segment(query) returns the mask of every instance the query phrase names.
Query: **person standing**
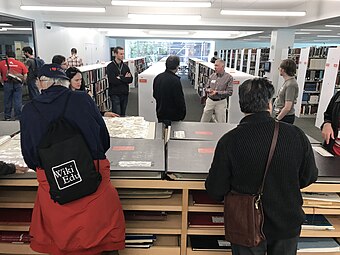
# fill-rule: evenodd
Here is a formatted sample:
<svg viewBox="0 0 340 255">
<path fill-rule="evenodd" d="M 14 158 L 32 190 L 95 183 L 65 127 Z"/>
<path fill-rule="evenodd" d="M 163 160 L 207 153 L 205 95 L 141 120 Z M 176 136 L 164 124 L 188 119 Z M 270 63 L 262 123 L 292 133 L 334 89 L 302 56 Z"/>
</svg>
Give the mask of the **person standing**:
<svg viewBox="0 0 340 255">
<path fill-rule="evenodd" d="M 126 110 L 128 102 L 129 85 L 133 80 L 129 67 L 123 62 L 124 58 L 124 49 L 118 45 L 114 50 L 114 58 L 112 62 L 108 64 L 107 69 L 107 73 L 109 85 L 109 94 L 111 99 L 112 107 L 112 112 L 116 113 L 123 117 L 126 115 Z"/>
<path fill-rule="evenodd" d="M 324 145 L 327 149 L 329 151 L 335 155 L 340 157 L 340 100 L 340 91 L 338 91 L 331 99 L 324 114 L 324 122 L 321 127 L 322 131 L 322 136 L 324 140 Z"/>
<path fill-rule="evenodd" d="M 215 62 L 218 58 L 218 52 L 216 51 L 214 51 L 214 56 L 212 57 L 210 61 L 211 63 L 215 63 Z"/>
<path fill-rule="evenodd" d="M 38 184 L 39 184 L 33 210 L 30 228 L 31 241 L 30 246 L 35 251 L 46 254 L 77 254 L 88 255 L 99 254 L 106 251 L 117 251 L 125 248 L 125 224 L 123 212 L 117 191 L 112 185 L 110 179 L 110 163 L 106 158 L 105 153 L 110 147 L 110 138 L 104 121 L 94 101 L 85 92 L 73 91 L 69 89 L 69 79 L 59 64 L 49 64 L 42 67 L 39 77 L 39 85 L 42 89 L 42 93 L 31 102 L 24 106 L 20 123 L 21 137 L 21 148 L 23 157 L 28 167 L 36 171 Z M 87 144 L 97 170 L 100 174 L 102 179 L 97 189 L 94 193 L 62 205 L 53 201 L 50 195 L 50 187 L 46 177 L 45 171 L 41 166 L 38 150 L 39 145 L 51 122 L 62 116 L 73 126 L 79 130 Z"/>
<path fill-rule="evenodd" d="M 278 95 L 274 103 L 274 111 L 277 120 L 293 124 L 295 120 L 295 112 L 294 105 L 296 102 L 298 95 L 298 84 L 295 78 L 296 70 L 296 62 L 290 59 L 286 59 L 281 62 L 279 69 L 279 74 L 283 77 L 284 81 L 283 85 L 279 91 Z"/>
<path fill-rule="evenodd" d="M 11 120 L 12 106 L 14 103 L 14 109 L 15 119 L 20 120 L 21 115 L 22 101 L 22 86 L 27 77 L 28 70 L 26 66 L 21 62 L 15 59 L 15 52 L 8 52 L 6 55 L 6 59 L 1 61 L 0 64 L 1 80 L 0 82 L 4 84 L 4 120 Z M 6 74 L 12 74 L 15 75 L 11 77 Z"/>
<path fill-rule="evenodd" d="M 232 95 L 233 91 L 233 77 L 229 73 L 225 72 L 225 63 L 222 59 L 217 59 L 214 64 L 215 68 L 215 73 L 211 74 L 205 88 L 205 93 L 207 94 L 206 105 L 205 105 L 201 119 L 201 122 L 210 122 L 214 112 L 217 122 L 222 123 L 226 123 L 227 97 Z"/>
<path fill-rule="evenodd" d="M 153 82 L 153 96 L 156 101 L 156 111 L 158 122 L 162 122 L 167 126 L 171 125 L 171 121 L 180 121 L 184 119 L 186 115 L 186 107 L 184 95 L 180 79 L 180 77 L 176 75 L 180 65 L 180 57 L 172 55 L 167 58 L 165 65 L 166 65 L 166 70 L 162 73 L 156 76 Z"/>
<path fill-rule="evenodd" d="M 54 55 L 52 59 L 52 62 L 51 63 L 60 65 L 63 70 L 65 70 L 69 67 L 68 66 L 65 56 L 61 55 Z"/>
<path fill-rule="evenodd" d="M 266 239 L 257 246 L 250 248 L 238 245 L 232 244 L 232 255 L 296 255 L 297 244 L 305 217 L 302 207 L 303 202 L 300 190 L 316 181 L 318 173 L 312 148 L 306 135 L 298 127 L 279 121 L 279 129 L 276 147 L 265 180 L 263 193 L 261 199 L 264 211 L 264 224 L 263 229 Z M 261 184 L 274 132 L 275 120 L 271 117 L 272 103 L 271 99 L 274 93 L 274 86 L 265 77 L 246 80 L 239 88 L 239 102 L 241 110 L 245 115 L 238 126 L 224 135 L 218 142 L 205 186 L 209 196 L 217 201 L 223 201 L 224 197 L 231 191 L 247 194 L 256 194 Z"/>
<path fill-rule="evenodd" d="M 31 100 L 40 94 L 37 85 L 37 77 L 34 72 L 34 71 L 37 67 L 36 61 L 33 54 L 33 49 L 29 46 L 27 46 L 22 49 L 22 50 L 24 54 L 27 59 L 25 64 L 28 69 L 28 73 L 26 82 L 28 87 L 29 96 Z"/>
<path fill-rule="evenodd" d="M 71 56 L 67 58 L 67 63 L 68 67 L 78 67 L 83 66 L 83 62 L 81 58 L 77 56 L 77 50 L 76 48 L 72 48 L 71 51 Z"/>
</svg>

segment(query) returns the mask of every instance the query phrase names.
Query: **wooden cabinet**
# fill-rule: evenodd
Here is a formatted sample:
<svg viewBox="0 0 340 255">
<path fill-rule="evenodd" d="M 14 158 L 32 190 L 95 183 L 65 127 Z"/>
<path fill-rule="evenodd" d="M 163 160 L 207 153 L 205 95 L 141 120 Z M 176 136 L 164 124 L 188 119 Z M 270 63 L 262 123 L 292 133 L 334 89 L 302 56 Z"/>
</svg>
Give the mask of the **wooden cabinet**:
<svg viewBox="0 0 340 255">
<path fill-rule="evenodd" d="M 193 235 L 224 235 L 224 228 L 194 228 L 188 226 L 188 214 L 192 212 L 223 212 L 223 205 L 209 206 L 202 206 L 194 205 L 191 192 L 195 190 L 204 190 L 204 182 L 190 181 L 143 180 L 126 180 L 117 179 L 110 181 L 118 190 L 122 188 L 127 189 L 160 189 L 173 190 L 173 194 L 171 198 L 157 199 L 121 199 L 122 204 L 124 211 L 163 211 L 167 212 L 167 221 L 126 221 L 126 232 L 130 234 L 156 234 L 157 240 L 150 249 L 127 248 L 119 253 L 122 255 L 217 255 L 225 254 L 230 255 L 231 252 L 223 253 L 219 252 L 197 251 L 193 251 L 190 246 L 188 236 Z M 37 185 L 36 180 L 28 179 L 0 179 L 0 208 L 33 208 Z M 335 237 L 340 238 L 340 209 L 312 208 L 304 208 L 306 213 L 320 213 L 324 214 L 334 226 L 335 230 L 322 231 L 310 230 L 303 230 L 301 236 L 308 237 Z M 0 254 L 39 254 L 32 251 L 28 244 L 0 243 Z M 306 192 L 340 192 L 340 184 L 314 184 L 302 190 Z M 0 231 L 28 231 L 29 225 L 0 225 Z M 339 255 L 340 251 L 333 253 L 326 253 L 329 255 Z M 317 253 L 308 253 L 309 254 L 319 254 Z M 299 253 L 303 255 L 307 253 Z"/>
</svg>

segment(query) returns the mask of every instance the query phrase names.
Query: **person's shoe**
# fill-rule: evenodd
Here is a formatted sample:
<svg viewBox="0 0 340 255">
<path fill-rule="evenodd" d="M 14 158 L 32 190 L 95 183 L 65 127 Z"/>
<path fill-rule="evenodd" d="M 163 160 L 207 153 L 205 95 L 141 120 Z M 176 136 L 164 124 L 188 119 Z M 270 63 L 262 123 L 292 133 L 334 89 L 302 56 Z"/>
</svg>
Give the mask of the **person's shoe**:
<svg viewBox="0 0 340 255">
<path fill-rule="evenodd" d="M 11 119 L 9 118 L 4 118 L 4 121 L 11 121 Z"/>
</svg>

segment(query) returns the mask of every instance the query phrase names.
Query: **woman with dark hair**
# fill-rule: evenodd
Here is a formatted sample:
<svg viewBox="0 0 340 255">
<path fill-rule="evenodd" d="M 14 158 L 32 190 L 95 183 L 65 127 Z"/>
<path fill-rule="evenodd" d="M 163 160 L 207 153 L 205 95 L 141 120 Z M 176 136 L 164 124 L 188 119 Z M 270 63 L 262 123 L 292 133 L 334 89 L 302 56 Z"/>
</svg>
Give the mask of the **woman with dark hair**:
<svg viewBox="0 0 340 255">
<path fill-rule="evenodd" d="M 66 75 L 70 80 L 70 89 L 74 91 L 76 90 L 87 91 L 85 92 L 91 96 L 92 97 L 93 96 L 90 90 L 86 88 L 82 78 L 82 74 L 80 70 L 76 67 L 71 67 L 66 70 Z M 119 117 L 119 115 L 115 113 L 108 111 L 106 112 L 101 112 L 102 116 L 107 117 Z"/>
<path fill-rule="evenodd" d="M 284 59 L 281 63 L 279 67 L 280 76 L 282 76 L 284 80 L 283 86 L 280 89 L 274 104 L 274 110 L 277 120 L 293 124 L 295 120 L 295 113 L 294 104 L 296 104 L 298 93 L 298 84 L 295 78 L 296 70 L 296 64 L 293 60 L 289 59 Z"/>
</svg>

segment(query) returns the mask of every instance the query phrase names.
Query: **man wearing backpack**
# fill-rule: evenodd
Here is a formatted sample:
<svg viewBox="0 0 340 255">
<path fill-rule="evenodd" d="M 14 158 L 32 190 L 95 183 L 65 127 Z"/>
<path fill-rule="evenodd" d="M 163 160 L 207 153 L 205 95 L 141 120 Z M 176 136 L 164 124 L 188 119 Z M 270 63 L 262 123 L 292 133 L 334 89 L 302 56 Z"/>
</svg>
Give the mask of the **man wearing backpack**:
<svg viewBox="0 0 340 255">
<path fill-rule="evenodd" d="M 42 93 L 24 106 L 20 124 L 21 136 L 21 148 L 24 159 L 29 168 L 36 170 L 37 178 L 39 184 L 30 227 L 31 242 L 30 246 L 35 251 L 46 254 L 72 254 L 91 255 L 111 251 L 111 254 L 118 254 L 118 250 L 125 249 L 125 222 L 121 204 L 116 190 L 110 182 L 110 162 L 106 159 L 105 152 L 110 148 L 110 141 L 107 128 L 95 103 L 84 91 L 73 91 L 69 89 L 70 82 L 61 66 L 57 64 L 46 64 L 40 69 L 39 82 Z M 83 175 L 81 168 L 75 167 L 71 160 L 60 167 L 56 166 L 51 169 L 44 163 L 45 158 L 41 152 L 43 144 L 53 125 L 60 122 L 60 116 L 81 135 L 86 144 L 95 167 L 101 176 L 100 184 L 94 192 L 70 201 L 58 202 L 58 196 L 55 201 L 51 189 L 51 178 L 47 178 L 51 170 L 63 191 L 72 185 L 76 186 L 84 180 L 78 177 Z M 73 154 L 84 149 L 80 145 L 72 144 L 73 152 L 67 150 L 66 146 L 62 146 L 50 157 L 57 158 L 66 151 Z M 71 133 L 65 129 L 66 134 Z"/>
<path fill-rule="evenodd" d="M 28 88 L 29 96 L 31 100 L 33 99 L 40 94 L 37 85 L 37 78 L 39 70 L 44 63 L 43 59 L 38 58 L 34 58 L 33 51 L 32 47 L 27 46 L 22 49 L 22 50 L 24 54 L 27 59 L 25 65 L 27 66 L 28 70 L 27 84 Z"/>
</svg>

